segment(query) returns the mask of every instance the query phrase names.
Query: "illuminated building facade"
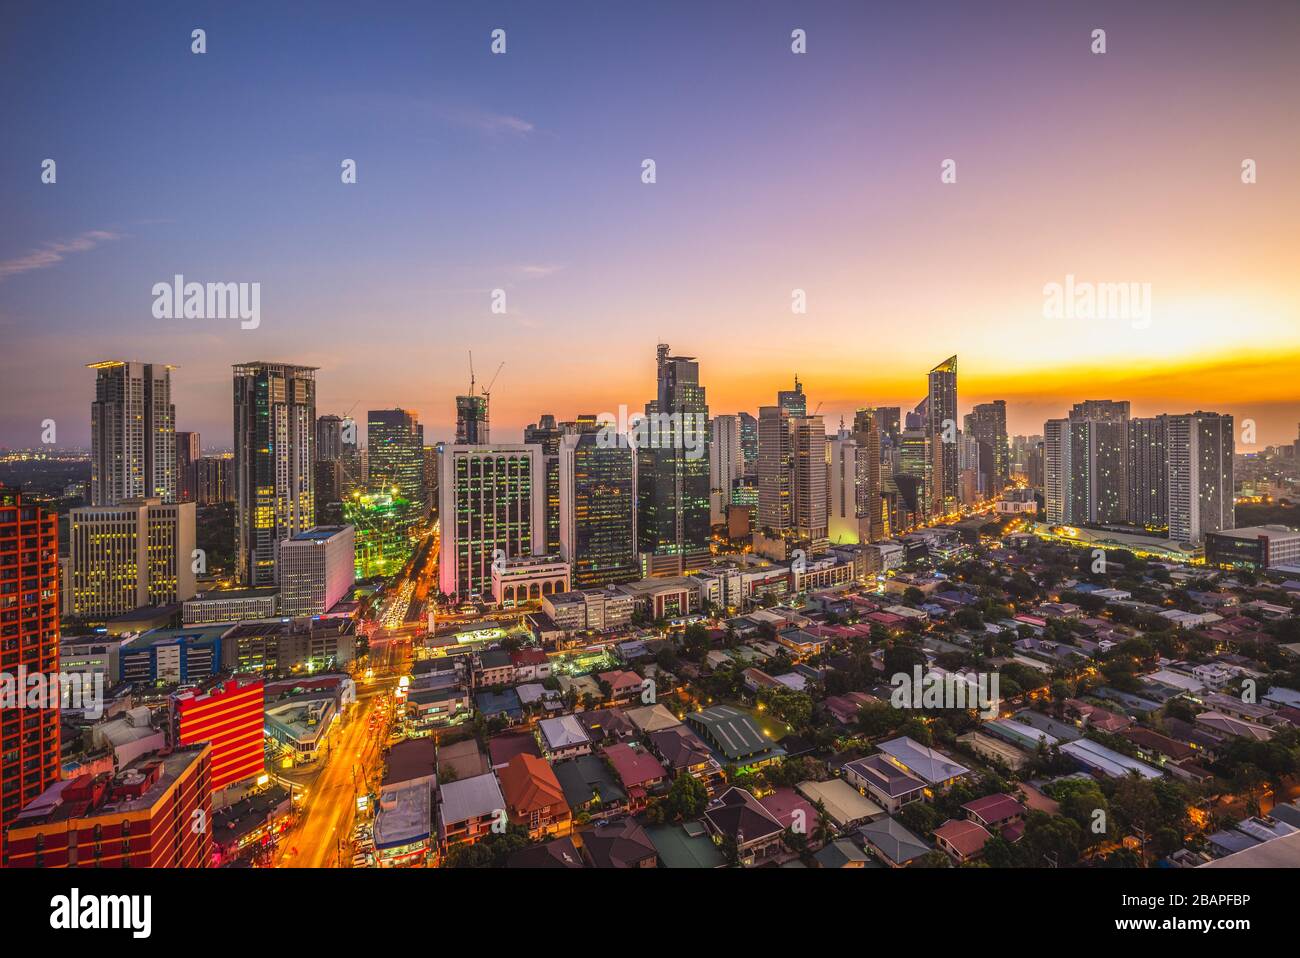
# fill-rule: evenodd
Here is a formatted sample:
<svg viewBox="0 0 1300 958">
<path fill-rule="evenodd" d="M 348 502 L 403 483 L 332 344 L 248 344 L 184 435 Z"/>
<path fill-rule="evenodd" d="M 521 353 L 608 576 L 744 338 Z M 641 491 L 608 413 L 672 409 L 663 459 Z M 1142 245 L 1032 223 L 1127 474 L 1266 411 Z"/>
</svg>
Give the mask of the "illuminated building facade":
<svg viewBox="0 0 1300 958">
<path fill-rule="evenodd" d="M 401 568 L 413 551 L 411 532 L 416 519 L 415 508 L 404 500 L 388 494 L 364 494 L 358 491 L 343 502 L 344 521 L 354 529 L 354 557 L 356 578 L 362 579 L 391 574 Z"/>
<path fill-rule="evenodd" d="M 58 516 L 24 501 L 22 493 L 0 488 L 0 672 L 14 676 L 22 666 L 30 673 L 52 674 L 59 671 L 60 622 L 59 597 Z M 60 741 L 59 708 L 0 708 L 0 832 L 9 825 L 24 806 L 60 777 Z"/>
<path fill-rule="evenodd" d="M 263 724 L 264 711 L 262 678 L 227 680 L 207 691 L 191 689 L 172 695 L 170 702 L 175 741 L 183 747 L 211 743 L 210 768 L 210 788 L 214 792 L 261 775 L 265 772 L 264 761 Z"/>
<path fill-rule="evenodd" d="M 560 518 L 560 556 L 569 563 L 575 587 L 582 588 L 631 582 L 641 577 L 636 547 L 636 463 L 633 449 L 628 446 L 601 446 L 595 433 L 589 433 L 565 436 L 559 452 Z"/>
<path fill-rule="evenodd" d="M 143 607 L 183 602 L 196 595 L 195 558 L 195 503 L 164 503 L 156 498 L 123 502 L 117 505 L 75 508 L 69 514 L 73 615 L 98 621 Z"/>
<path fill-rule="evenodd" d="M 234 366 L 235 486 L 237 509 L 237 558 L 240 581 L 252 588 L 276 583 L 276 552 L 278 543 L 314 526 L 315 368 L 274 363 L 252 362 Z"/>
<path fill-rule="evenodd" d="M 174 407 L 170 392 L 170 366 L 113 360 L 89 365 L 96 371 L 96 396 L 91 408 L 91 442 L 92 446 L 91 505 L 114 505 L 126 500 L 156 497 L 169 504 L 177 499 L 177 457 Z"/>
</svg>

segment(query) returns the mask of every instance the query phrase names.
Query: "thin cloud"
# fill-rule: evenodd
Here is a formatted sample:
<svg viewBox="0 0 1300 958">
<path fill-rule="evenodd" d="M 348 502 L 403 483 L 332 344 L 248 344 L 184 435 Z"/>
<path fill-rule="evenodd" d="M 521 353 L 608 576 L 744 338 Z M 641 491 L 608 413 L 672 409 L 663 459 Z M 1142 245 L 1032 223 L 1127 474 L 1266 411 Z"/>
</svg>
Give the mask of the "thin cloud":
<svg viewBox="0 0 1300 958">
<path fill-rule="evenodd" d="M 51 242 L 22 256 L 0 262 L 0 283 L 13 276 L 33 271 L 52 267 L 62 262 L 67 255 L 91 250 L 104 243 L 122 239 L 122 234 L 110 231 L 94 230 L 85 232 L 69 240 Z"/>
</svg>

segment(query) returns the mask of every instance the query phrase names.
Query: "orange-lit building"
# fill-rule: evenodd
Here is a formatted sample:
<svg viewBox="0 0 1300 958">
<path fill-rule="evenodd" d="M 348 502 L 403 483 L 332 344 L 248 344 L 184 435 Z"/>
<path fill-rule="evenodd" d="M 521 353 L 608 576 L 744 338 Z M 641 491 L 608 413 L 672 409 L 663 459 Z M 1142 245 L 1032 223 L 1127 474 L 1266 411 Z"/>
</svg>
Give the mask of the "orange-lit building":
<svg viewBox="0 0 1300 958">
<path fill-rule="evenodd" d="M 214 792 L 264 773 L 264 684 L 261 679 L 235 678 L 221 683 L 206 691 L 192 689 L 177 693 L 171 698 L 176 744 L 186 746 L 208 742 L 212 744 L 211 787 Z"/>
<path fill-rule="evenodd" d="M 25 808 L 7 830 L 2 866 L 8 868 L 40 867 L 125 868 L 178 868 L 207 867 L 211 859 L 212 823 L 210 775 L 212 747 L 205 745 L 186 749 L 157 751 L 133 761 L 116 774 L 85 775 L 53 784 Z"/>
<path fill-rule="evenodd" d="M 59 670 L 60 608 L 57 515 L 23 501 L 22 493 L 0 488 L 0 671 L 15 677 L 23 667 L 27 673 L 55 674 Z M 0 850 L 3 846 L 3 831 L 30 801 L 36 798 L 60 776 L 59 708 L 9 708 L 0 710 Z"/>
<path fill-rule="evenodd" d="M 513 757 L 503 769 L 499 770 L 498 777 L 510 822 L 527 826 L 531 838 L 539 839 L 545 836 L 564 836 L 570 834 L 572 828 L 571 813 L 560 784 L 549 764 L 542 759 L 528 754 L 520 754 Z"/>
</svg>

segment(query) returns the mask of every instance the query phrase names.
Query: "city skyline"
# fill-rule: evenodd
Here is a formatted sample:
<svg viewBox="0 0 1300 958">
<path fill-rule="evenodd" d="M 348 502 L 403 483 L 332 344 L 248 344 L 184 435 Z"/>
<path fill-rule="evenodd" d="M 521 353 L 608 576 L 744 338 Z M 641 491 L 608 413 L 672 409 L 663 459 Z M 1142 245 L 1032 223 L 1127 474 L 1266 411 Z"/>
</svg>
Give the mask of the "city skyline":
<svg viewBox="0 0 1300 958">
<path fill-rule="evenodd" d="M 1257 422 L 1260 445 L 1294 439 L 1300 396 L 1290 372 L 1300 360 L 1300 314 L 1293 272 L 1300 199 L 1285 175 L 1300 138 L 1294 123 L 1296 10 L 1279 5 L 1192 18 L 1104 3 L 1084 13 L 1024 7 L 1011 30 L 986 24 L 977 12 L 756 11 L 739 25 L 720 8 L 642 20 L 596 7 L 559 17 L 515 5 L 438 17 L 409 6 L 403 33 L 323 15 L 308 45 L 287 43 L 287 13 L 204 12 L 208 52 L 190 54 L 191 12 L 90 11 L 72 34 L 23 15 L 26 43 L 4 61 L 10 148 L 0 160 L 0 192 L 11 227 L 0 243 L 0 324 L 9 340 L 0 371 L 17 401 L 0 410 L 0 446 L 38 446 L 44 419 L 60 424 L 60 444 L 88 444 L 80 364 L 111 355 L 173 365 L 178 426 L 230 445 L 228 367 L 253 354 L 322 368 L 321 411 L 412 408 L 433 437 L 450 439 L 472 349 L 485 372 L 506 363 L 493 392 L 493 434 L 512 441 L 543 412 L 567 415 L 644 402 L 642 364 L 656 341 L 676 342 L 698 359 L 716 412 L 756 411 L 773 385 L 797 372 L 830 424 L 865 404 L 913 405 L 925 392 L 916 372 L 953 353 L 963 356 L 963 405 L 1006 398 L 1009 432 L 1027 434 L 1080 399 L 1122 394 L 1140 415 L 1207 407 Z M 261 321 L 154 319 L 151 288 L 179 274 L 194 281 L 261 283 Z M 1045 286 L 1079 282 L 1150 284 L 1150 316 L 1142 321 L 1046 319 Z M 1087 35 L 1100 23 L 1111 40 L 1105 57 L 1091 54 Z M 508 54 L 492 56 L 487 34 L 508 27 Z M 166 116 L 167 157 L 140 146 L 154 137 Z M 790 53 L 790 28 L 807 30 L 808 55 Z M 357 161 L 357 183 L 340 183 L 342 160 Z M 44 158 L 58 161 L 57 182 L 40 182 Z M 1245 158 L 1258 163 L 1258 182 L 1240 181 Z M 645 158 L 657 161 L 657 183 L 640 181 Z M 116 39 L 111 49 L 96 42 L 111 16 Z M 506 314 L 491 313 L 493 290 L 506 291 Z M 941 183 L 941 164 L 956 160 L 957 182 Z M 806 293 L 807 313 L 791 313 L 793 290 Z M 591 72 L 604 77 L 600 91 L 576 81 Z"/>
</svg>

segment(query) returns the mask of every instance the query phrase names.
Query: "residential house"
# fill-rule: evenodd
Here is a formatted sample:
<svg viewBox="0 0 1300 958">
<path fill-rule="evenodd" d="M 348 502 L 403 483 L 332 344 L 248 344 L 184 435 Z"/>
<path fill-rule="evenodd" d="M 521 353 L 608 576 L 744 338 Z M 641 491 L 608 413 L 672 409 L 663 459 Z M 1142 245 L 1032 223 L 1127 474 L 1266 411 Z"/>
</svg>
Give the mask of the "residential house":
<svg viewBox="0 0 1300 958">
<path fill-rule="evenodd" d="M 537 840 L 545 836 L 563 836 L 570 833 L 572 822 L 572 816 L 560 784 L 548 763 L 542 759 L 526 754 L 518 754 L 499 773 L 500 786 L 510 822 L 526 826 L 530 838 Z"/>
</svg>

